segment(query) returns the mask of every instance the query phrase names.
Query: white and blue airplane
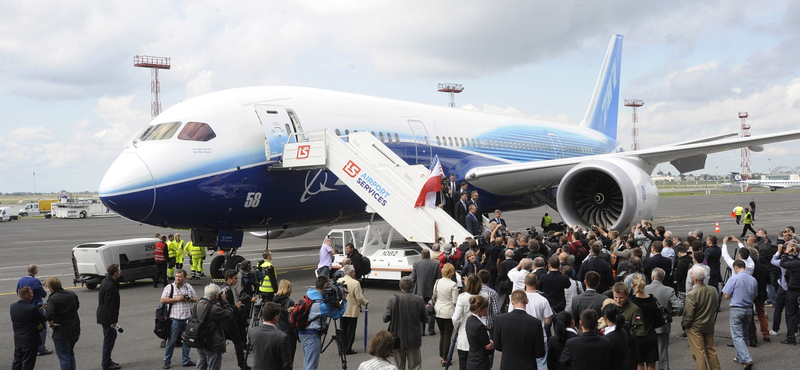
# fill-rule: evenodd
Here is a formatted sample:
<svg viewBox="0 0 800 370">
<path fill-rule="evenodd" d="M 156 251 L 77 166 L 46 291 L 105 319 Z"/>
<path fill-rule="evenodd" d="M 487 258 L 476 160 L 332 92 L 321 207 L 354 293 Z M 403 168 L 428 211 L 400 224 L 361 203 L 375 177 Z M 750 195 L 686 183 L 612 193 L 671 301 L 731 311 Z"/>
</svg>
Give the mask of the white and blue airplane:
<svg viewBox="0 0 800 370">
<path fill-rule="evenodd" d="M 775 180 L 766 178 L 758 179 L 748 179 L 742 178 L 741 174 L 737 172 L 731 172 L 733 180 L 737 183 L 743 183 L 748 186 L 756 186 L 768 188 L 772 191 L 775 191 L 779 189 L 785 189 L 789 188 L 800 187 L 800 180 L 793 179 L 785 180 Z"/>
<path fill-rule="evenodd" d="M 242 231 L 267 230 L 294 236 L 309 228 L 366 218 L 364 202 L 325 170 L 273 171 L 280 166 L 284 144 L 304 133 L 328 129 L 344 137 L 353 132 L 369 132 L 409 164 L 429 164 L 436 154 L 446 174 L 454 174 L 479 191 L 482 208 L 510 210 L 549 205 L 556 208 L 567 225 L 595 225 L 620 229 L 653 216 L 658 202 L 658 192 L 649 175 L 658 163 L 671 162 L 681 173 L 704 168 L 706 154 L 800 138 L 800 130 L 743 138 L 713 137 L 625 153 L 617 141 L 617 126 L 622 36 L 613 34 L 588 109 L 582 122 L 576 126 L 439 106 L 300 87 L 249 87 L 226 90 L 189 99 L 162 112 L 138 135 L 109 168 L 98 190 L 105 205 L 122 216 L 137 222 L 164 227 L 193 230 L 193 235 L 215 237 L 218 244 L 241 243 Z"/>
</svg>

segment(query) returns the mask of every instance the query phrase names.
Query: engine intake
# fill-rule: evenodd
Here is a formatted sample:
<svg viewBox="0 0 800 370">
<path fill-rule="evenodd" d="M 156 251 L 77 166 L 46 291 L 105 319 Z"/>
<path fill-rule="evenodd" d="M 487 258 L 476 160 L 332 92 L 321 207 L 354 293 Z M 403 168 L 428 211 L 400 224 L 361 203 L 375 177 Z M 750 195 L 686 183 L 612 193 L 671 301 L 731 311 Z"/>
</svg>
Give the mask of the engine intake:
<svg viewBox="0 0 800 370">
<path fill-rule="evenodd" d="M 578 225 L 585 226 L 598 225 L 607 230 L 613 228 L 622 231 L 641 220 L 651 220 L 658 203 L 658 194 L 657 189 L 650 176 L 639 167 L 623 158 L 586 161 L 572 168 L 563 178 L 559 185 L 557 196 L 557 204 L 560 217 L 569 225 Z"/>
</svg>

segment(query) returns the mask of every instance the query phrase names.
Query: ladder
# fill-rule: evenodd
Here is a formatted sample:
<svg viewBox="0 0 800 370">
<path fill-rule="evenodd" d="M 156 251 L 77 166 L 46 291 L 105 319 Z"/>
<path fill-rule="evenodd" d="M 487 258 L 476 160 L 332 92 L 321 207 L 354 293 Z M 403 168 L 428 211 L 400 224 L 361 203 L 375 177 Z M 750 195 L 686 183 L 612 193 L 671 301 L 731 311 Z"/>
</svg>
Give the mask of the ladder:
<svg viewBox="0 0 800 370">
<path fill-rule="evenodd" d="M 336 176 L 367 204 L 366 212 L 377 213 L 393 228 L 408 241 L 420 243 L 434 243 L 437 234 L 449 241 L 451 235 L 458 244 L 471 234 L 441 208 L 414 207 L 414 203 L 427 180 L 429 171 L 423 165 L 409 165 L 371 134 L 367 132 L 354 132 L 342 139 L 330 130 L 321 131 L 317 131 L 297 134 L 297 140 L 285 143 L 281 169 L 296 170 L 325 168 Z"/>
</svg>

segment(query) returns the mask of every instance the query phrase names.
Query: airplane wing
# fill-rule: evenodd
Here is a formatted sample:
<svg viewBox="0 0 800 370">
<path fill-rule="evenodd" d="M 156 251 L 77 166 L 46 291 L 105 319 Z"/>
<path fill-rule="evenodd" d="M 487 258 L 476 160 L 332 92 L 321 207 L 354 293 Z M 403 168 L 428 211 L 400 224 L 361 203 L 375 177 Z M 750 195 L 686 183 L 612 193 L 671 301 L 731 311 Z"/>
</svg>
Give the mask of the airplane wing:
<svg viewBox="0 0 800 370">
<path fill-rule="evenodd" d="M 800 139 L 800 129 L 770 134 L 740 138 L 729 138 L 659 147 L 631 152 L 623 152 L 584 157 L 558 159 L 491 166 L 474 167 L 467 172 L 465 179 L 471 184 L 492 193 L 502 195 L 515 195 L 524 194 L 540 188 L 558 184 L 567 172 L 579 163 L 591 160 L 603 160 L 624 159 L 647 171 L 651 171 L 654 166 L 660 163 L 671 162 L 680 172 L 688 172 L 704 168 L 706 158 L 708 154 L 778 142 Z"/>
</svg>

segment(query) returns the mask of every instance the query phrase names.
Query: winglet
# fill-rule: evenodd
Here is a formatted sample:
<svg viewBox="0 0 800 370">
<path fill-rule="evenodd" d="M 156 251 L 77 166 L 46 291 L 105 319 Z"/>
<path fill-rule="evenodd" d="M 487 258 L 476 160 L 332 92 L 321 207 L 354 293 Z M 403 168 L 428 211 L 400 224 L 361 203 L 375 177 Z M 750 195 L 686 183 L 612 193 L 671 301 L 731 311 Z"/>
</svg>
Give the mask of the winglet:
<svg viewBox="0 0 800 370">
<path fill-rule="evenodd" d="M 619 91 L 620 71 L 623 35 L 614 34 L 611 38 L 607 51 L 600 75 L 597 81 L 589 107 L 580 125 L 600 132 L 612 139 L 616 141 L 617 133 L 617 126 L 619 99 Z"/>
</svg>

